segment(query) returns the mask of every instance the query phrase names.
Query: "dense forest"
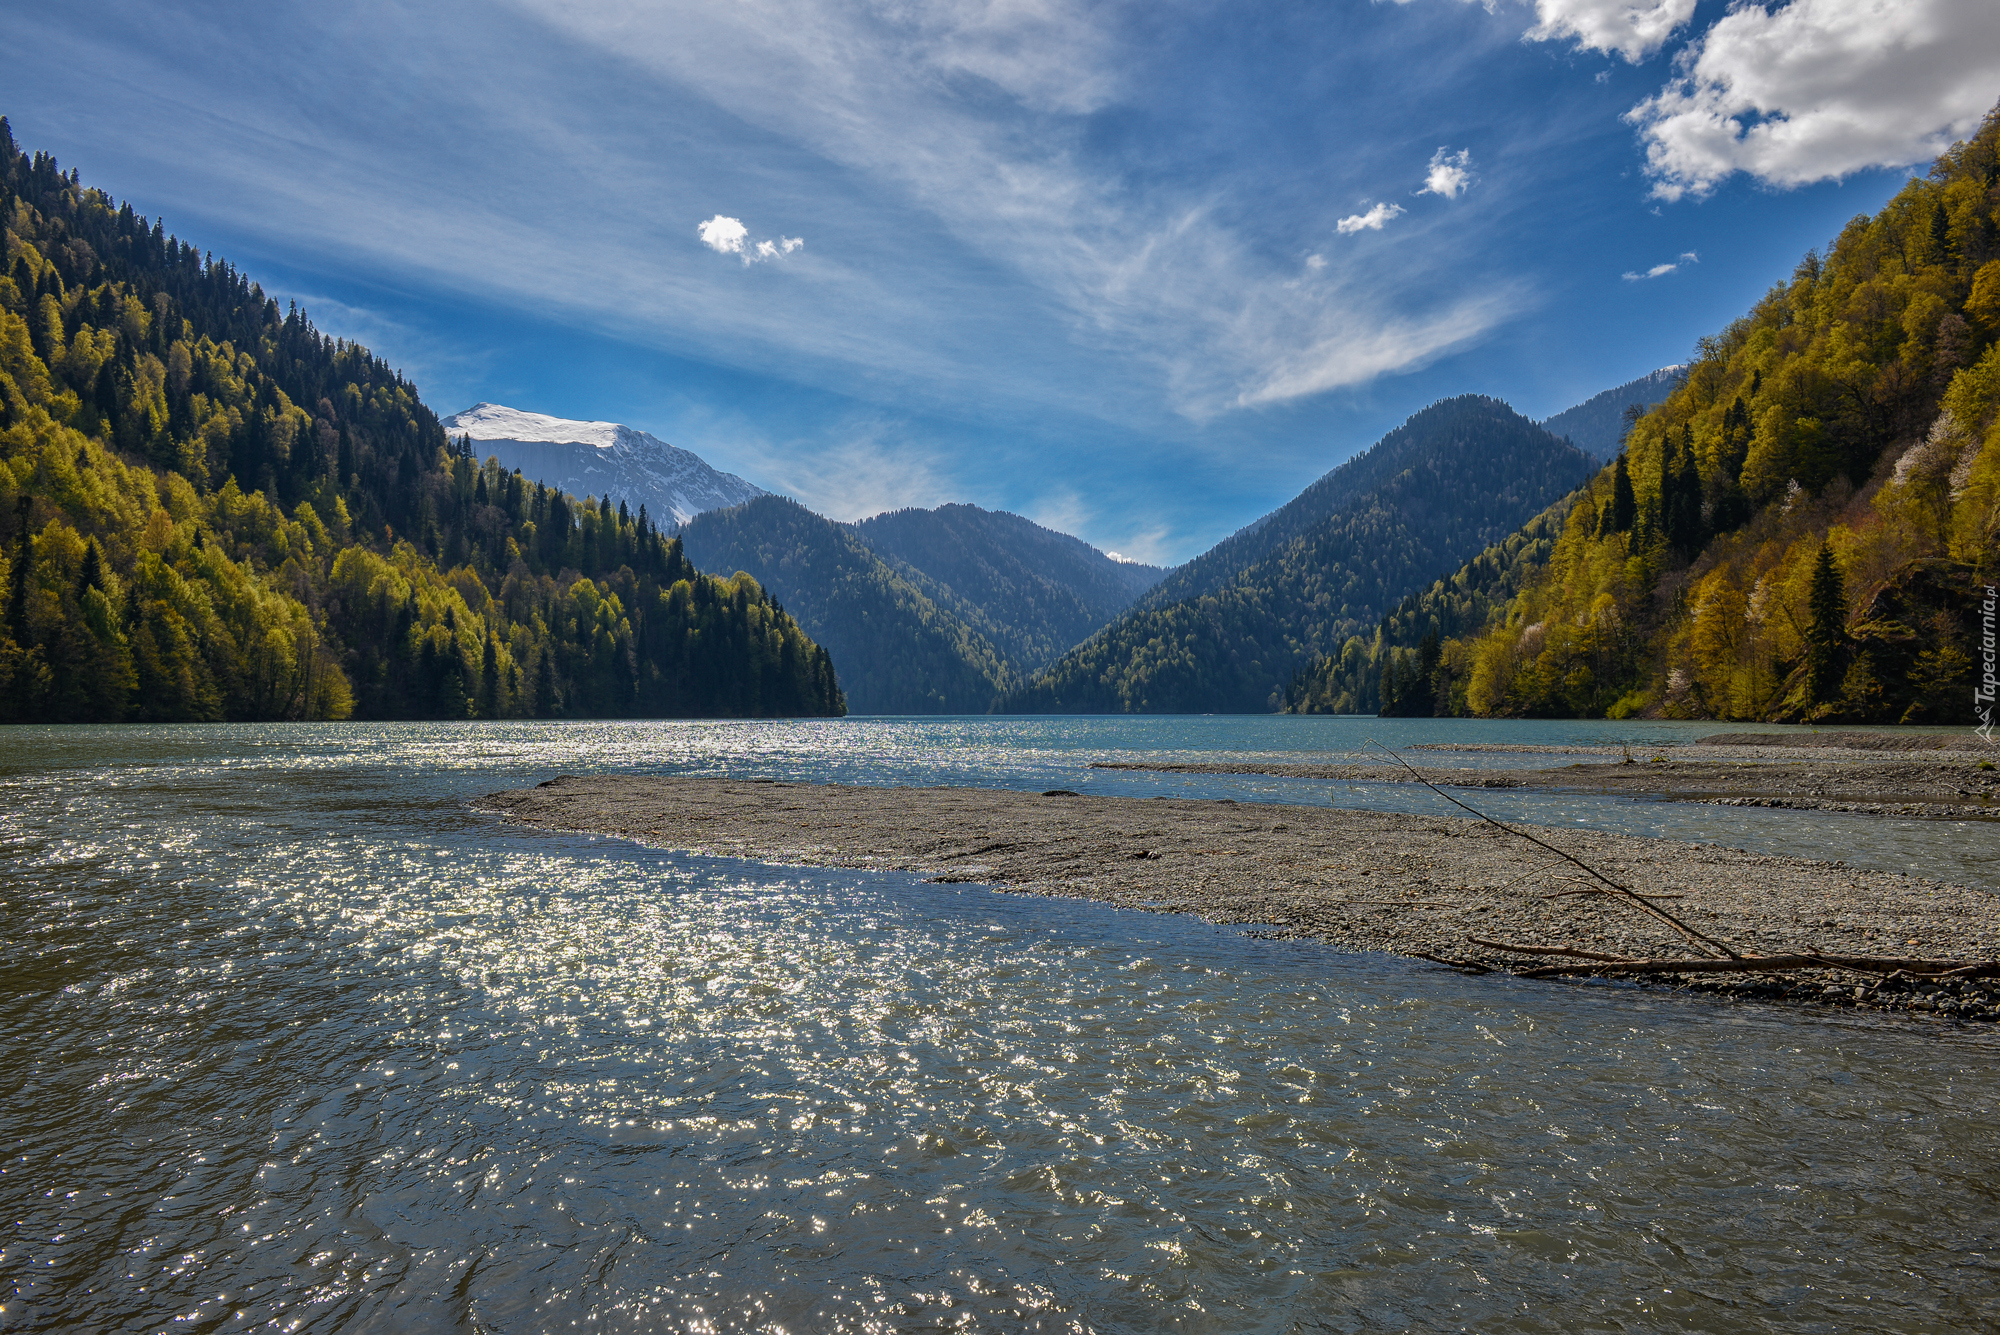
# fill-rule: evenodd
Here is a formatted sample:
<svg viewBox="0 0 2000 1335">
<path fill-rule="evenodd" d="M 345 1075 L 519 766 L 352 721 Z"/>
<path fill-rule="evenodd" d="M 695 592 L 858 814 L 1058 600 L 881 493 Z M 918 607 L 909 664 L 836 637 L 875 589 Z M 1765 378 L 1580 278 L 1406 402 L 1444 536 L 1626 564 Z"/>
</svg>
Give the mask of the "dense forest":
<svg viewBox="0 0 2000 1335">
<path fill-rule="evenodd" d="M 1300 669 L 1374 627 L 1387 610 L 1474 551 L 1493 543 L 1579 483 L 1590 467 L 1584 455 L 1492 398 L 1467 396 L 1435 403 L 1271 515 L 1171 574 L 1128 614 L 1006 698 L 1001 707 L 1010 712 L 1259 712 L 1282 708 Z"/>
<path fill-rule="evenodd" d="M 1969 141 L 1955 146 L 1872 217 L 1856 217 L 1823 254 L 1812 251 L 1745 316 L 1700 344 L 1679 388 L 1631 424 L 1623 453 L 1565 506 L 1552 543 L 1544 529 L 1501 560 L 1518 591 L 1489 603 L 1483 625 L 1415 608 L 1373 670 L 1408 707 L 1436 713 L 1946 723 L 1972 720 L 1980 602 L 2000 563 L 2000 112 Z M 1297 705 L 1335 707 L 1347 677 L 1323 662 L 1296 686 Z"/>
<path fill-rule="evenodd" d="M 6 230 L 0 309 L 0 720 L 29 721 L 839 714 L 843 707 L 830 660 L 752 580 L 705 578 L 646 515 L 579 501 L 472 458 L 466 441 L 453 442 L 410 384 L 362 347 L 321 335 L 299 309 L 283 310 L 229 263 L 203 254 L 41 155 L 25 156 L 0 118 L 0 219 Z"/>
<path fill-rule="evenodd" d="M 1385 617 L 1370 637 L 1352 636 L 1336 651 L 1320 657 L 1299 671 L 1285 693 L 1285 710 L 1296 713 L 1379 714 L 1387 716 L 1464 715 L 1468 673 L 1466 637 L 1486 627 L 1546 564 L 1571 503 L 1567 496 L 1499 543 L 1492 545 L 1450 575 L 1409 596 Z"/>
<path fill-rule="evenodd" d="M 878 515 L 850 526 L 857 537 L 907 579 L 986 638 L 1017 674 L 1031 674 L 1103 627 L 1158 581 L 1164 572 L 1154 566 L 1115 561 L 1076 537 L 1049 530 L 1020 516 L 953 503 L 930 510 L 906 509 Z"/>
<path fill-rule="evenodd" d="M 984 713 L 1015 678 L 1006 660 L 987 639 L 869 549 L 850 530 L 784 497 L 769 496 L 694 517 L 679 535 L 693 559 L 709 568 L 751 572 L 788 605 L 804 627 L 838 659 L 848 707 L 863 714 Z"/>
</svg>

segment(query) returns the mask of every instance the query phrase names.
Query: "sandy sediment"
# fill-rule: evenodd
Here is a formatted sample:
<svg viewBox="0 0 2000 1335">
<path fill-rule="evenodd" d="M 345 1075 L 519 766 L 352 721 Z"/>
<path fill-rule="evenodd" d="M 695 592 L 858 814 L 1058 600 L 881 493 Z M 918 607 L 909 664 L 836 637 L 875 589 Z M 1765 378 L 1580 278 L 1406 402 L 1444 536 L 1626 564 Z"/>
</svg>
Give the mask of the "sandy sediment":
<svg viewBox="0 0 2000 1335">
<path fill-rule="evenodd" d="M 1887 760 L 1853 755 L 1780 760 L 1685 759 L 1677 753 L 1662 760 L 1580 762 L 1548 768 L 1475 768 L 1428 762 L 1416 768 L 1425 780 L 1444 787 L 1559 789 L 1610 795 L 1930 818 L 2000 817 L 2000 769 L 1981 770 L 1976 756 Z M 1104 761 L 1092 768 L 1173 772 L 1255 774 L 1346 782 L 1418 783 L 1411 771 L 1393 762 L 1315 763 L 1246 757 L 1217 761 Z"/>
<path fill-rule="evenodd" d="M 1595 889 L 1584 871 L 1527 842 L 1476 820 L 1219 801 L 1039 794 L 987 789 L 843 787 L 710 778 L 561 777 L 534 788 L 495 794 L 481 804 L 533 825 L 622 836 L 663 847 L 793 865 L 896 869 L 1008 890 L 1093 899 L 1129 907 L 1196 914 L 1219 923 L 1257 924 L 1276 935 L 1315 938 L 1353 949 L 1440 956 L 1522 968 L 1532 961 L 1471 943 L 1470 938 L 1559 945 L 1628 956 L 1687 957 L 1692 950 L 1670 926 Z M 1900 875 L 1667 840 L 1522 826 L 1667 908 L 1692 926 L 1747 953 L 1780 954 L 1806 950 L 1837 954 L 1975 960 L 2000 959 L 2000 898 L 1981 890 Z M 1996 1018 L 1995 994 L 1988 982 L 1878 982 L 1847 974 L 1802 971 L 1779 979 L 1708 977 L 1694 985 L 1734 995 L 1921 1010 L 1968 1019 Z"/>
</svg>

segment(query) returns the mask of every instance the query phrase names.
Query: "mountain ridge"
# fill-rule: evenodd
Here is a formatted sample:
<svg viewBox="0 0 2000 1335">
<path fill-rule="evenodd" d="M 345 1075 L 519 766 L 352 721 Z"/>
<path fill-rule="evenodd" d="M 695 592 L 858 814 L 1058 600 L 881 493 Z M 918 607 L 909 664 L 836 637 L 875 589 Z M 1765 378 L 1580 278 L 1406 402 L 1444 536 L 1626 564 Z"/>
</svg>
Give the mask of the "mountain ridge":
<svg viewBox="0 0 2000 1335">
<path fill-rule="evenodd" d="M 1116 560 L 1082 540 L 1011 513 L 956 502 L 931 509 L 910 508 L 879 514 L 849 526 L 862 542 L 907 576 L 931 586 L 933 597 L 984 634 L 1017 673 L 1032 673 L 1109 622 L 1167 572 L 1155 566 Z"/>
<path fill-rule="evenodd" d="M 1507 533 L 1588 475 L 1589 458 L 1494 398 L 1467 394 L 1434 403 L 1320 479 L 1250 532 L 1240 532 L 1169 575 L 1130 611 L 1001 701 L 1006 712 L 1256 712 L 1279 709 L 1297 670 L 1374 623 L 1399 600 Z"/>
</svg>

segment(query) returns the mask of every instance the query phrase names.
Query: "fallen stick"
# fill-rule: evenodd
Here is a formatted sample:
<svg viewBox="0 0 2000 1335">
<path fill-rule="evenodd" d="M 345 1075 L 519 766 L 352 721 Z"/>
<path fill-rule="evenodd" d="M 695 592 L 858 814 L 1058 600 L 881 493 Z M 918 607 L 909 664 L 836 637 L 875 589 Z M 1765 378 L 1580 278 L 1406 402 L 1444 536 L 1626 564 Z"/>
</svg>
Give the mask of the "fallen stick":
<svg viewBox="0 0 2000 1335">
<path fill-rule="evenodd" d="M 1469 936 L 1472 945 L 1519 954 L 1559 956 L 1582 962 L 1543 966 L 1517 972 L 1517 976 L 1531 978 L 1580 973 L 1775 972 L 1831 968 L 1891 975 L 1902 971 L 1915 978 L 1959 978 L 2000 977 L 2000 961 L 1966 963 L 1958 960 L 1926 960 L 1837 955 L 1818 952 L 1802 952 L 1765 956 L 1743 956 L 1730 960 L 1707 958 L 1670 959 L 1625 957 L 1558 946 L 1503 942 Z"/>
<path fill-rule="evenodd" d="M 1491 967 L 1471 961 L 1457 960 L 1418 951 L 1412 953 L 1415 957 L 1438 963 L 1469 974 L 1487 974 L 1494 971 Z"/>
<path fill-rule="evenodd" d="M 1396 753 L 1371 737 L 1369 742 L 1385 752 L 1428 789 L 1486 823 L 1537 845 L 1578 867 L 1644 911 L 1666 922 L 1691 943 L 1712 949 L 1731 959 L 1741 958 L 1735 949 L 1698 931 L 1629 888 L 1611 880 L 1593 867 L 1570 854 L 1532 835 L 1499 822 L 1447 793 L 1426 779 Z"/>
<path fill-rule="evenodd" d="M 1609 896 L 1609 892 L 1597 887 L 1589 887 L 1584 889 L 1563 891 L 1539 896 L 1545 900 L 1586 895 L 1604 895 Z M 1648 900 L 1671 899 L 1677 900 L 1686 898 L 1685 894 L 1675 893 L 1633 892 Z"/>
</svg>

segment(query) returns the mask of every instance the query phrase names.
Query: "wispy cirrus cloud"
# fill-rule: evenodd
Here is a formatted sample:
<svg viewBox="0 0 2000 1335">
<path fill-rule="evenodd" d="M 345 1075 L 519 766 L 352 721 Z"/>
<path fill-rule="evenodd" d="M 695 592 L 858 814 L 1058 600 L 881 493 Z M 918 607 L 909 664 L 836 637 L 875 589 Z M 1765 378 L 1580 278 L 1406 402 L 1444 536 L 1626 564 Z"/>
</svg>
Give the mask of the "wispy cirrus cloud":
<svg viewBox="0 0 2000 1335">
<path fill-rule="evenodd" d="M 1131 92 L 1112 11 L 1065 0 L 1003 6 L 976 0 L 926 0 L 893 9 L 759 0 L 691 14 L 659 15 L 610 0 L 516 0 L 539 21 L 698 93 L 721 110 L 840 167 L 873 191 L 901 198 L 930 229 L 1022 279 L 1021 298 L 1062 322 L 1075 342 L 1122 361 L 1136 391 L 1150 375 L 1176 412 L 1200 421 L 1274 380 L 1261 348 L 1326 343 L 1340 330 L 1409 325 L 1407 285 L 1400 293 L 1386 270 L 1284 293 L 1295 277 L 1265 260 L 1259 239 L 1240 233 L 1210 201 L 1213 186 L 1134 192 L 1117 162 L 1096 163 L 1080 147 L 1088 116 Z M 1338 233 L 1378 229 L 1403 212 L 1401 205 L 1380 204 L 1335 226 Z M 829 238 L 815 253 L 855 267 L 871 260 Z M 1350 384 L 1398 369 L 1372 356 Z M 1469 160 L 1441 163 L 1456 190 Z M 1466 299 L 1454 295 L 1447 302 L 1463 324 Z M 1419 361 L 1437 349 L 1411 349 Z"/>
</svg>

